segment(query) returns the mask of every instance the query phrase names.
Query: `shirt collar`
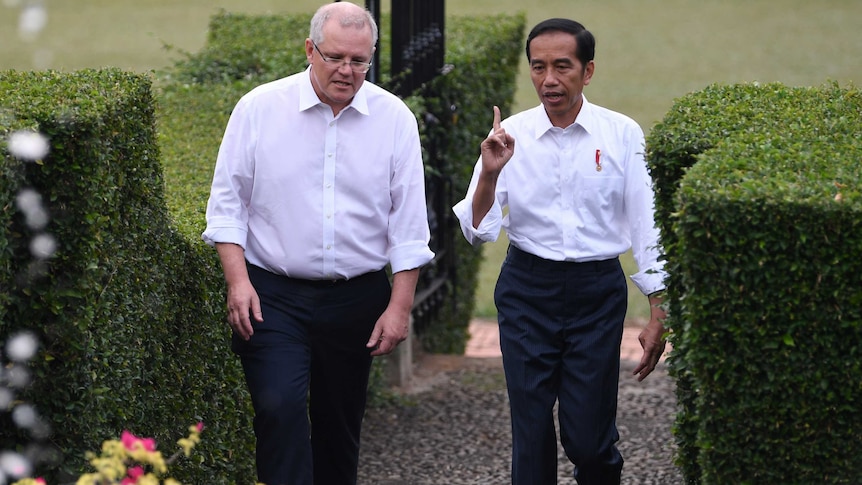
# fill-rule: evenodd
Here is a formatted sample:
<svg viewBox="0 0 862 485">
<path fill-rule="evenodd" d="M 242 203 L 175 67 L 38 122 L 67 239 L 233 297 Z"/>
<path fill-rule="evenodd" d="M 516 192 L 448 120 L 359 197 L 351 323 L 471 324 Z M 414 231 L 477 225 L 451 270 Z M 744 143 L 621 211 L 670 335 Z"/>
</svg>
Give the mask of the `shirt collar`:
<svg viewBox="0 0 862 485">
<path fill-rule="evenodd" d="M 582 94 L 582 105 L 580 110 L 573 125 L 581 126 L 587 133 L 592 133 L 595 126 L 595 117 L 593 112 L 592 105 L 588 102 L 586 97 Z M 547 114 L 542 104 L 537 107 L 540 113 L 537 117 L 534 135 L 537 140 L 554 127 Z"/>
<path fill-rule="evenodd" d="M 310 65 L 306 70 L 300 85 L 299 110 L 304 111 L 320 104 L 325 104 L 319 98 L 315 92 L 310 77 Z M 344 108 L 347 109 L 352 108 L 364 115 L 368 115 L 369 113 L 366 92 L 366 84 L 369 82 L 366 80 L 354 96 L 350 104 Z"/>
</svg>

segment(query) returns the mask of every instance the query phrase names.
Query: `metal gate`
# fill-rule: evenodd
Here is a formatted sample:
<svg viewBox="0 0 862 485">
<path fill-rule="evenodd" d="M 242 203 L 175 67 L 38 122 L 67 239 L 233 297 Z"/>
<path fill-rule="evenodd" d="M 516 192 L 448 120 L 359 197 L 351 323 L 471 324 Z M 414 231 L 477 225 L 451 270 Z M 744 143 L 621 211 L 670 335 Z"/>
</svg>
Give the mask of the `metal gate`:
<svg viewBox="0 0 862 485">
<path fill-rule="evenodd" d="M 449 295 L 454 295 L 455 275 L 455 262 L 454 239 L 460 232 L 451 211 L 454 195 L 451 179 L 445 173 L 441 156 L 443 139 L 431 136 L 426 138 L 426 193 L 429 225 L 431 232 L 430 246 L 436 257 L 422 269 L 416 291 L 412 313 L 416 330 L 421 332 L 435 317 Z M 391 11 L 391 81 L 387 87 L 400 96 L 405 97 L 415 93 L 443 71 L 445 55 L 445 0 L 392 0 Z M 366 7 L 380 26 L 380 0 L 365 0 Z M 368 80 L 377 83 L 379 79 L 379 45 L 372 67 L 368 74 Z M 431 119 L 426 123 L 438 123 L 442 121 Z"/>
</svg>

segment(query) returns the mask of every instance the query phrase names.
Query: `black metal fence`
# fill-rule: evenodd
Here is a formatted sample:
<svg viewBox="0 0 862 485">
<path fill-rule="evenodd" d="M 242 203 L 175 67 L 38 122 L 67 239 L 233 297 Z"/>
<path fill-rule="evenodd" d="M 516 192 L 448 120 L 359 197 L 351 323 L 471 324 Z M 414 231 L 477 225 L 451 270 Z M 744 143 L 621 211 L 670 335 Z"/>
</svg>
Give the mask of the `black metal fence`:
<svg viewBox="0 0 862 485">
<path fill-rule="evenodd" d="M 392 5 L 392 45 L 391 56 L 392 76 L 397 85 L 396 92 L 401 95 L 410 95 L 419 87 L 439 74 L 444 65 L 445 49 L 444 29 L 445 25 L 445 9 L 443 0 L 393 0 Z"/>
<path fill-rule="evenodd" d="M 445 0 L 393 0 L 391 7 L 391 80 L 391 87 L 396 94 L 403 96 L 411 95 L 443 71 L 445 55 Z M 423 330 L 436 316 L 456 283 L 454 239 L 459 230 L 451 211 L 454 193 L 451 180 L 444 172 L 440 144 L 443 140 L 429 140 L 426 144 L 426 192 L 429 224 L 431 232 L 430 246 L 436 257 L 421 272 L 413 307 L 414 326 L 419 331 Z M 379 78 L 379 46 L 367 77 L 370 82 L 378 82 Z M 380 0 L 366 0 L 366 6 L 380 26 Z M 427 123 L 440 123 L 432 119 Z"/>
<path fill-rule="evenodd" d="M 422 269 L 413 307 L 414 327 L 421 332 L 433 320 L 451 292 L 455 274 L 454 231 L 458 230 L 451 212 L 453 194 L 451 180 L 444 172 L 440 143 L 444 142 L 430 137 L 426 140 L 426 192 L 429 224 L 431 232 L 430 248 L 435 252 L 435 258 Z M 398 95 L 406 96 L 414 93 L 443 71 L 445 56 L 445 0 L 392 0 L 391 60 L 393 88 Z M 440 123 L 441 120 L 427 119 L 425 123 Z M 425 91 L 424 95 L 434 95 Z"/>
</svg>

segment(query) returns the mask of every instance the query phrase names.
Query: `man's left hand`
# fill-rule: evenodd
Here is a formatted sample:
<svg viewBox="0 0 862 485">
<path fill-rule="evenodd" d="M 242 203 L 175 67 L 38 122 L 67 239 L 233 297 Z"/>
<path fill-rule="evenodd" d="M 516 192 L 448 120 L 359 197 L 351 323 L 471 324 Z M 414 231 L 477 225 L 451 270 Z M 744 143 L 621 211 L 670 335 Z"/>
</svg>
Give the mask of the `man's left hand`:
<svg viewBox="0 0 862 485">
<path fill-rule="evenodd" d="M 377 321 L 368 342 L 366 346 L 372 350 L 371 356 L 379 356 L 389 354 L 403 341 L 407 338 L 410 314 L 397 311 L 388 308 Z"/>
<path fill-rule="evenodd" d="M 666 347 L 666 341 L 664 337 L 665 332 L 663 322 L 667 314 L 662 307 L 662 300 L 658 297 L 650 297 L 651 314 L 649 323 L 639 334 L 638 339 L 644 351 L 639 365 L 634 369 L 633 374 L 637 376 L 637 381 L 643 381 L 656 367 Z"/>
</svg>

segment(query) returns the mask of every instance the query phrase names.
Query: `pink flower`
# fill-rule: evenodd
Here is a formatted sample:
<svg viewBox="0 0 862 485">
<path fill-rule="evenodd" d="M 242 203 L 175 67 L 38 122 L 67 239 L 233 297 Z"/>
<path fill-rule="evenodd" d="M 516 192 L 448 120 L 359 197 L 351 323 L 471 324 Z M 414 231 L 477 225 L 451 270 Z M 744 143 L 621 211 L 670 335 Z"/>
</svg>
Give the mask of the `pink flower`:
<svg viewBox="0 0 862 485">
<path fill-rule="evenodd" d="M 156 448 L 156 444 L 154 438 L 140 438 L 132 434 L 126 430 L 123 430 L 121 437 L 121 441 L 127 450 L 134 451 L 138 444 L 146 451 L 153 452 Z"/>
<path fill-rule="evenodd" d="M 127 472 L 127 477 L 121 481 L 121 485 L 132 485 L 137 484 L 140 477 L 144 475 L 144 471 L 142 467 L 137 466 L 130 468 Z"/>
<path fill-rule="evenodd" d="M 202 431 L 204 427 L 204 423 L 203 422 L 199 422 L 196 424 L 196 428 L 199 433 L 202 432 Z"/>
<path fill-rule="evenodd" d="M 35 481 L 37 485 L 46 485 L 46 481 L 41 477 L 39 477 L 34 480 Z"/>
</svg>

